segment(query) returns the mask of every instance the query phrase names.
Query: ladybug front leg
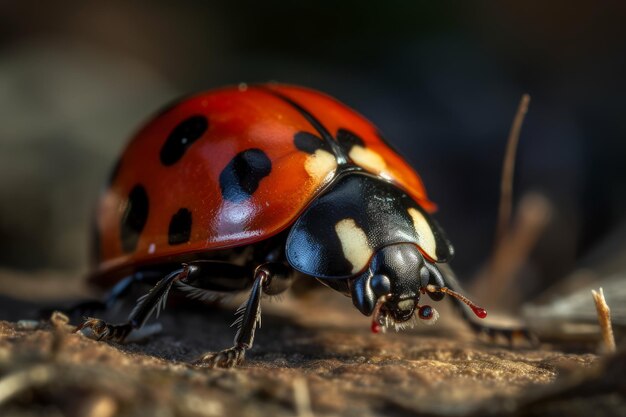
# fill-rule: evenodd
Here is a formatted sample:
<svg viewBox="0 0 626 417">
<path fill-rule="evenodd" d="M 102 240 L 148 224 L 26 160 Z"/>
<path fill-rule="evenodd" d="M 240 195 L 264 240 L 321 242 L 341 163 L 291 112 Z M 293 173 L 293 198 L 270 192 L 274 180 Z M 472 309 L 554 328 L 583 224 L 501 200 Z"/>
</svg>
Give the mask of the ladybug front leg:
<svg viewBox="0 0 626 417">
<path fill-rule="evenodd" d="M 129 317 L 127 322 L 122 324 L 110 324 L 101 319 L 93 318 L 88 318 L 77 328 L 76 332 L 91 332 L 89 336 L 97 340 L 109 340 L 122 343 L 132 330 L 141 328 L 156 309 L 157 315 L 165 306 L 167 297 L 171 288 L 174 283 L 184 277 L 188 272 L 188 266 L 182 268 L 174 271 L 161 280 L 145 295 L 141 297 Z"/>
<path fill-rule="evenodd" d="M 292 272 L 290 268 L 280 263 L 267 263 L 255 268 L 253 283 L 248 299 L 237 311 L 237 318 L 233 324 L 237 326 L 237 332 L 235 336 L 233 347 L 216 353 L 207 353 L 195 361 L 196 365 L 212 367 L 232 367 L 241 363 L 245 355 L 245 351 L 253 346 L 255 331 L 261 320 L 261 308 L 260 303 L 262 294 L 275 295 L 285 290 L 290 286 Z"/>
</svg>

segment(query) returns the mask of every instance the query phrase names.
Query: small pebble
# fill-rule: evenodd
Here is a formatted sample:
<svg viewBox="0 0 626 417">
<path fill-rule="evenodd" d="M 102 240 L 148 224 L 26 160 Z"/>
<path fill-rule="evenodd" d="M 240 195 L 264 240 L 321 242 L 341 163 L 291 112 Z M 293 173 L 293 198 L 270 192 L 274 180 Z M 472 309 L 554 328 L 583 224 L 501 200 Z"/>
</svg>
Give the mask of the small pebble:
<svg viewBox="0 0 626 417">
<path fill-rule="evenodd" d="M 82 408 L 80 415 L 90 417 L 111 417 L 115 415 L 118 410 L 118 405 L 116 401 L 112 397 L 105 395 L 101 395 L 86 401 Z"/>
<path fill-rule="evenodd" d="M 21 330 L 35 330 L 39 328 L 40 328 L 41 324 L 39 321 L 35 320 L 20 320 L 16 323 L 16 327 Z"/>
<path fill-rule="evenodd" d="M 61 326 L 69 323 L 69 317 L 65 314 L 59 311 L 55 311 L 51 314 L 50 321 L 56 326 Z"/>
</svg>

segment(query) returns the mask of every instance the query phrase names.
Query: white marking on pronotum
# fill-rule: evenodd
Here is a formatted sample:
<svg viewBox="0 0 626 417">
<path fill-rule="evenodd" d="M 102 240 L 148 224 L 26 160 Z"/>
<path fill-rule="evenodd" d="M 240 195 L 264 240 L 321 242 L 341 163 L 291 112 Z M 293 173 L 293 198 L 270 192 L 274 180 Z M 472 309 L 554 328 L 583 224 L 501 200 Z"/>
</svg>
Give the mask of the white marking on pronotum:
<svg viewBox="0 0 626 417">
<path fill-rule="evenodd" d="M 436 242 L 434 234 L 428 222 L 420 211 L 414 208 L 409 208 L 408 211 L 413 220 L 414 227 L 418 237 L 418 244 L 425 253 L 434 260 L 437 261 L 436 250 Z"/>
<path fill-rule="evenodd" d="M 309 176 L 317 180 L 323 180 L 332 172 L 337 168 L 337 162 L 334 155 L 322 149 L 318 149 L 312 154 L 308 156 L 305 162 L 305 169 Z"/>
<path fill-rule="evenodd" d="M 352 265 L 352 273 L 357 273 L 366 267 L 373 254 L 372 248 L 369 246 L 365 232 L 357 226 L 354 220 L 349 218 L 339 221 L 335 226 L 335 230 L 340 240 L 344 256 Z"/>
<path fill-rule="evenodd" d="M 372 150 L 361 146 L 356 145 L 352 147 L 349 153 L 349 157 L 357 164 L 370 171 L 379 172 L 383 171 L 386 167 L 386 162 L 379 154 Z"/>
<path fill-rule="evenodd" d="M 156 247 L 155 243 L 151 243 L 149 246 L 148 251 L 149 254 L 151 254 L 155 253 Z"/>
</svg>

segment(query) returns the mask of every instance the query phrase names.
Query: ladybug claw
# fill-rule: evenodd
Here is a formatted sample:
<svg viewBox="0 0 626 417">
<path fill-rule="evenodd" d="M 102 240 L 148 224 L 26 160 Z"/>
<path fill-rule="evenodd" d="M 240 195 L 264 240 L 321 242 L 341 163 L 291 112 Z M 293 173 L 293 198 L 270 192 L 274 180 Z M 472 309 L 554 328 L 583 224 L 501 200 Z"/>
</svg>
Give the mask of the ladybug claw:
<svg viewBox="0 0 626 417">
<path fill-rule="evenodd" d="M 107 335 L 107 323 L 102 320 L 94 318 L 88 317 L 85 321 L 76 328 L 75 333 L 81 333 L 86 336 L 93 339 L 100 340 Z"/>
<path fill-rule="evenodd" d="M 197 366 L 212 368 L 231 368 L 241 364 L 245 356 L 245 348 L 238 346 L 237 346 L 214 353 L 213 352 L 207 353 L 192 363 Z"/>
<path fill-rule="evenodd" d="M 122 342 L 130 332 L 132 329 L 130 325 L 112 325 L 100 319 L 92 318 L 87 318 L 81 325 L 77 327 L 75 333 L 79 332 L 89 338 L 97 341 L 110 340 L 118 342 Z"/>
<path fill-rule="evenodd" d="M 97 338 L 96 340 L 98 341 L 102 341 L 102 339 L 106 338 L 110 332 L 106 331 L 104 332 L 98 337 Z"/>
</svg>

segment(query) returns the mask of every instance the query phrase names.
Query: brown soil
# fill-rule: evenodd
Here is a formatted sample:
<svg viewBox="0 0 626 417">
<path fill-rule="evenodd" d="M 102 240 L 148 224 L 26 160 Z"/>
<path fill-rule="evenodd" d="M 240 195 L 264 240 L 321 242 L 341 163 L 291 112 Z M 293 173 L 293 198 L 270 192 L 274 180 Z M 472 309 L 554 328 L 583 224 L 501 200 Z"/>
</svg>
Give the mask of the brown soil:
<svg viewBox="0 0 626 417">
<path fill-rule="evenodd" d="M 232 416 L 421 415 L 454 416 L 479 415 L 626 415 L 626 382 L 626 356 L 622 353 L 607 359 L 568 346 L 508 347 L 476 339 L 462 328 L 453 312 L 440 308 L 443 319 L 437 325 L 399 333 L 373 335 L 369 331 L 369 322 L 352 307 L 349 300 L 324 289 L 298 299 L 290 297 L 282 303 L 264 303 L 263 327 L 258 331 L 255 345 L 242 366 L 232 370 L 196 368 L 187 364 L 202 353 L 228 347 L 235 332 L 229 328 L 233 318 L 231 310 L 172 307 L 161 318 L 163 331 L 141 342 L 120 345 L 97 342 L 70 332 L 72 328 L 50 322 L 0 321 L 0 416 Z M 27 316 L 37 306 L 18 299 L 14 291 L 13 297 L 0 299 L 0 311 L 11 320 Z"/>
</svg>

